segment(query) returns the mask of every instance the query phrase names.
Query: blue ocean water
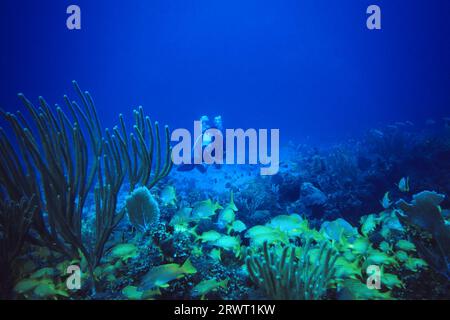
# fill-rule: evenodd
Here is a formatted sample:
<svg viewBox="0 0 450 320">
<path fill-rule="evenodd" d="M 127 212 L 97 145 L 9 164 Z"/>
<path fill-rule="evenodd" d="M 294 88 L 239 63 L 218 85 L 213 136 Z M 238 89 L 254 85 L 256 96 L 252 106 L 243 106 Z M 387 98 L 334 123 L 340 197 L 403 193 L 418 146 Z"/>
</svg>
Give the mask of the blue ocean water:
<svg viewBox="0 0 450 320">
<path fill-rule="evenodd" d="M 0 7 L 0 219 L 0 299 L 303 299 L 450 299 L 450 108 L 450 5 L 449 1 L 283 0 L 212 1 L 208 0 L 59 1 L 1 0 Z M 224 129 L 280 129 L 280 158 L 275 175 L 260 176 L 260 165 L 169 166 L 162 155 L 160 163 L 140 120 L 134 129 L 133 110 L 141 106 L 152 121 L 174 128 L 194 129 L 194 120 L 221 115 Z M 81 8 L 81 30 L 68 30 L 66 7 L 75 4 Z M 366 7 L 375 4 L 381 8 L 381 30 L 368 30 Z M 74 292 L 68 287 L 66 267 L 73 263 L 83 272 L 82 283 Z M 102 129 L 97 128 L 87 94 L 77 96 L 72 80 L 92 94 Z M 370 266 L 383 273 L 379 290 L 369 290 Z M 41 95 L 50 105 L 27 110 L 16 94 L 22 93 L 37 106 Z M 129 135 L 121 131 L 102 131 L 120 124 L 118 114 L 123 114 Z M 79 103 L 80 109 L 65 105 L 64 94 Z M 278 276 L 289 274 L 284 267 L 293 269 L 297 278 Z M 37 110 L 35 119 L 28 111 Z"/>
<path fill-rule="evenodd" d="M 33 98 L 43 94 L 51 104 L 60 101 L 62 93 L 70 93 L 70 81 L 76 79 L 82 87 L 92 93 L 105 123 L 115 125 L 118 112 L 126 114 L 138 105 L 143 105 L 152 117 L 173 127 L 192 127 L 192 121 L 203 115 L 222 115 L 226 126 L 232 128 L 280 128 L 283 141 L 311 139 L 319 143 L 353 136 L 381 124 L 408 120 L 419 124 L 429 118 L 439 119 L 448 115 L 449 96 L 448 91 L 450 63 L 448 57 L 450 53 L 448 14 L 450 7 L 447 1 L 376 1 L 382 10 L 382 30 L 369 31 L 366 27 L 366 9 L 371 1 L 214 1 L 137 1 L 115 4 L 105 1 L 77 1 L 82 13 L 82 29 L 74 31 L 66 29 L 66 9 L 71 1 L 1 1 L 2 72 L 0 76 L 2 109 L 12 110 L 20 105 L 14 94 L 22 92 Z"/>
</svg>

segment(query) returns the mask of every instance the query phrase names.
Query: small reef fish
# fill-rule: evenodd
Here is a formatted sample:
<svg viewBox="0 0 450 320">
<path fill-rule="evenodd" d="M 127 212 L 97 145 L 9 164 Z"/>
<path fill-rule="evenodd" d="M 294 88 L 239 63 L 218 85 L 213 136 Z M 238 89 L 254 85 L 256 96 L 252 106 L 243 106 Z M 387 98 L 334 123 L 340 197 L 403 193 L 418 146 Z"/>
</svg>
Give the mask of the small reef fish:
<svg viewBox="0 0 450 320">
<path fill-rule="evenodd" d="M 237 213 L 238 209 L 235 204 L 234 199 L 234 195 L 232 189 L 230 192 L 230 201 L 228 205 L 226 206 L 228 207 Z"/>
<path fill-rule="evenodd" d="M 159 288 L 157 287 L 165 288 L 169 286 L 169 282 L 173 280 L 183 278 L 187 274 L 195 274 L 197 271 L 195 267 L 191 263 L 189 257 L 181 266 L 175 263 L 167 264 L 158 266 L 151 269 L 143 278 L 141 286 L 139 288 L 140 291 L 144 291 Z"/>
<path fill-rule="evenodd" d="M 215 246 L 223 249 L 228 251 L 232 251 L 235 253 L 236 257 L 239 256 L 240 252 L 240 245 L 241 243 L 239 238 L 231 236 L 225 235 L 220 238 L 211 244 Z"/>
<path fill-rule="evenodd" d="M 46 279 L 40 281 L 42 282 L 34 288 L 33 292 L 34 296 L 38 297 L 40 299 L 46 299 L 51 298 L 55 300 L 57 299 L 57 296 L 69 297 L 69 295 L 66 291 L 56 288 L 56 287 L 50 280 Z"/>
<path fill-rule="evenodd" d="M 342 285 L 342 289 L 339 293 L 339 299 L 342 300 L 388 300 L 392 299 L 390 292 L 380 292 L 380 290 L 374 290 L 368 288 L 366 283 L 363 283 L 358 280 L 352 279 L 346 279 Z"/>
<path fill-rule="evenodd" d="M 193 208 L 183 207 L 172 217 L 169 223 L 170 226 L 174 227 L 178 225 L 186 225 L 190 222 L 192 221 L 191 215 L 192 209 Z"/>
<path fill-rule="evenodd" d="M 32 279 L 36 279 L 46 277 L 51 277 L 55 275 L 55 269 L 48 267 L 44 267 L 46 268 L 42 268 L 34 272 L 30 277 Z"/>
<path fill-rule="evenodd" d="M 322 241 L 327 239 L 325 235 L 319 231 L 315 229 L 309 229 L 309 227 L 306 227 L 304 231 L 304 232 L 307 236 L 308 237 L 318 242 Z"/>
<path fill-rule="evenodd" d="M 52 280 L 44 278 L 45 279 L 25 279 L 20 281 L 15 285 L 14 290 L 16 293 L 24 295 L 26 297 L 32 297 L 42 299 L 50 298 L 57 299 L 57 296 L 69 297 L 69 294 L 65 291 L 56 287 Z"/>
<path fill-rule="evenodd" d="M 235 213 L 231 208 L 227 206 L 219 213 L 217 223 L 216 223 L 219 229 L 223 229 L 225 228 L 235 220 Z"/>
<path fill-rule="evenodd" d="M 57 272 L 61 274 L 66 273 L 67 269 L 70 265 L 73 265 L 77 263 L 77 260 L 64 260 L 56 265 L 55 270 L 56 268 Z"/>
<path fill-rule="evenodd" d="M 394 230 L 403 232 L 405 230 L 404 229 L 395 213 L 396 212 L 394 209 L 394 212 L 384 217 L 382 221 L 383 227 L 389 228 L 390 230 Z"/>
<path fill-rule="evenodd" d="M 395 287 L 404 288 L 404 283 L 399 279 L 397 275 L 393 274 L 386 273 L 382 272 L 381 277 L 381 283 L 385 285 L 387 288 L 391 290 L 392 289 Z"/>
<path fill-rule="evenodd" d="M 366 236 L 373 231 L 374 231 L 378 223 L 378 222 L 374 214 L 370 214 L 362 218 L 362 223 L 361 230 L 362 234 Z"/>
<path fill-rule="evenodd" d="M 398 126 L 407 126 L 408 125 L 407 122 L 395 122 L 395 125 Z"/>
<path fill-rule="evenodd" d="M 217 261 L 221 261 L 221 250 L 219 248 L 216 248 L 212 249 L 210 253 L 209 254 L 209 255 L 212 259 Z"/>
<path fill-rule="evenodd" d="M 247 227 L 244 222 L 241 221 L 241 220 L 237 220 L 233 222 L 229 230 L 229 232 L 233 231 L 234 232 L 240 233 L 246 230 L 247 228 Z"/>
<path fill-rule="evenodd" d="M 380 234 L 384 239 L 388 239 L 391 233 L 391 229 L 388 227 L 389 226 L 383 225 L 381 229 Z"/>
<path fill-rule="evenodd" d="M 379 249 L 384 252 L 388 252 L 392 251 L 392 245 L 391 245 L 385 241 L 382 241 L 379 245 Z"/>
<path fill-rule="evenodd" d="M 350 278 L 355 279 L 358 277 L 361 277 L 361 268 L 359 265 L 359 261 L 356 261 L 350 262 L 345 259 L 346 258 L 340 257 L 336 260 L 335 267 L 336 272 L 334 276 L 338 279 L 346 279 Z"/>
<path fill-rule="evenodd" d="M 308 226 L 307 221 L 297 214 L 293 214 L 289 215 L 279 215 L 271 219 L 271 221 L 266 225 L 272 228 L 277 229 L 286 233 L 291 237 L 300 235 L 306 230 Z"/>
<path fill-rule="evenodd" d="M 403 262 L 407 261 L 409 258 L 408 254 L 404 251 L 400 250 L 396 252 L 395 255 L 398 261 Z"/>
<path fill-rule="evenodd" d="M 201 201 L 195 204 L 191 215 L 194 220 L 206 219 L 210 219 L 212 216 L 216 214 L 216 210 L 224 208 L 218 203 L 213 203 L 211 199 L 207 200 Z"/>
<path fill-rule="evenodd" d="M 112 282 L 116 280 L 115 273 L 117 268 L 120 267 L 119 262 L 121 263 L 121 260 L 116 260 L 118 261 L 114 264 L 107 264 L 103 266 L 97 266 L 94 271 L 94 276 L 98 279 L 103 278 L 107 280 L 108 282 Z"/>
<path fill-rule="evenodd" d="M 374 129 L 370 130 L 370 133 L 375 136 L 379 138 L 380 138 L 384 137 L 384 133 L 381 131 L 377 129 Z"/>
<path fill-rule="evenodd" d="M 381 204 L 384 209 L 388 209 L 392 204 L 393 203 L 390 199 L 389 196 L 389 192 L 386 192 L 383 197 L 383 198 L 380 202 Z"/>
<path fill-rule="evenodd" d="M 416 272 L 419 270 L 417 269 L 423 268 L 428 266 L 426 262 L 422 259 L 418 258 L 410 258 L 405 262 L 404 267 L 411 271 Z"/>
<path fill-rule="evenodd" d="M 353 227 L 350 223 L 345 220 L 341 218 L 339 218 L 333 221 L 325 221 L 321 226 L 320 230 L 325 237 L 332 240 L 337 241 L 341 241 L 342 237 L 346 238 L 350 238 L 354 237 L 358 235 L 357 229 Z"/>
<path fill-rule="evenodd" d="M 265 226 L 258 225 L 251 228 L 245 233 L 245 237 L 250 239 L 253 245 L 260 246 L 265 242 L 272 243 L 277 242 L 281 242 L 288 243 L 289 241 L 287 234 L 281 230 L 272 228 L 273 227 Z"/>
<path fill-rule="evenodd" d="M 135 286 L 128 286 L 122 289 L 122 293 L 127 299 L 132 300 L 147 300 L 152 298 L 158 295 L 161 295 L 160 289 L 158 288 L 154 290 L 148 290 L 144 292 L 137 290 L 139 289 Z"/>
<path fill-rule="evenodd" d="M 361 255 L 365 255 L 370 249 L 370 242 L 368 238 L 364 237 L 358 237 L 353 243 L 348 246 L 352 251 L 355 254 Z"/>
<path fill-rule="evenodd" d="M 392 264 L 394 265 L 398 265 L 398 263 L 395 259 L 395 258 L 390 256 L 385 253 L 378 250 L 371 250 L 367 259 L 368 262 L 379 265 L 380 264 L 384 264 L 388 265 Z"/>
<path fill-rule="evenodd" d="M 396 243 L 396 247 L 401 250 L 406 251 L 416 251 L 416 247 L 415 246 L 412 242 L 402 239 Z"/>
<path fill-rule="evenodd" d="M 201 296 L 203 300 L 205 295 L 220 288 L 226 288 L 227 285 L 229 280 L 227 279 L 220 281 L 215 280 L 217 279 L 211 279 L 207 280 L 204 280 L 197 284 L 192 290 L 192 296 L 195 297 Z"/>
<path fill-rule="evenodd" d="M 19 281 L 14 287 L 14 291 L 19 294 L 23 294 L 32 290 L 37 286 L 39 285 L 40 281 L 35 279 L 31 279 L 27 278 L 29 279 L 24 279 Z"/>
<path fill-rule="evenodd" d="M 349 262 L 354 262 L 356 260 L 357 256 L 350 251 L 347 251 L 343 252 L 343 257 Z"/>
<path fill-rule="evenodd" d="M 390 214 L 386 215 L 381 218 L 382 224 L 381 230 L 380 232 L 381 236 L 385 239 L 389 239 L 392 233 L 397 231 L 400 232 L 404 232 L 404 229 L 402 225 L 396 215 L 397 210 L 393 210 Z"/>
<path fill-rule="evenodd" d="M 174 230 L 174 233 L 183 233 L 189 231 L 188 225 L 186 224 L 177 224 L 173 226 Z"/>
<path fill-rule="evenodd" d="M 138 248 L 133 244 L 118 244 L 111 250 L 110 257 L 113 259 L 120 259 L 124 261 L 127 261 L 128 259 L 136 257 L 138 254 Z"/>
<path fill-rule="evenodd" d="M 167 186 L 161 191 L 160 196 L 160 198 L 164 206 L 171 205 L 175 205 L 176 201 L 177 201 L 175 188 L 172 186 Z"/>
<path fill-rule="evenodd" d="M 233 222 L 235 219 L 235 214 L 238 210 L 234 202 L 233 190 L 230 193 L 230 200 L 229 204 L 225 206 L 225 207 L 219 214 L 217 224 L 220 229 L 223 229 Z"/>
<path fill-rule="evenodd" d="M 223 235 L 214 230 L 210 230 L 210 231 L 203 232 L 200 236 L 196 235 L 196 240 L 200 240 L 204 243 L 205 242 L 213 242 L 221 238 L 222 236 Z"/>
<path fill-rule="evenodd" d="M 398 186 L 399 190 L 402 192 L 408 192 L 410 191 L 409 184 L 409 177 L 404 177 L 399 181 Z"/>
</svg>

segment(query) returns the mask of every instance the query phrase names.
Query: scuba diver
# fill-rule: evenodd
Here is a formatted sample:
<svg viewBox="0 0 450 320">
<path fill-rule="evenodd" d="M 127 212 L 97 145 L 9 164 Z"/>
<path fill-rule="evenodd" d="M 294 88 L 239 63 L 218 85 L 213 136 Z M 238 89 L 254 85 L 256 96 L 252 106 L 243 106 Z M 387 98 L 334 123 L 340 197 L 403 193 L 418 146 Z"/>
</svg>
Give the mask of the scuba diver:
<svg viewBox="0 0 450 320">
<path fill-rule="evenodd" d="M 222 117 L 219 115 L 214 117 L 213 123 L 211 126 L 209 123 L 209 116 L 203 115 L 200 120 L 202 127 L 202 135 L 194 142 L 193 151 L 197 144 L 201 143 L 202 147 L 202 153 L 206 146 L 208 146 L 212 141 L 212 136 L 205 132 L 209 129 L 217 129 L 221 131 L 223 128 Z M 193 152 L 191 152 L 191 159 L 190 164 L 183 164 L 177 167 L 177 171 L 180 171 L 184 172 L 193 170 L 195 167 L 198 171 L 202 173 L 206 173 L 207 167 L 203 164 L 195 164 L 194 159 Z M 215 164 L 216 168 L 220 168 L 221 164 Z M 225 138 L 223 142 L 225 144 Z"/>
</svg>

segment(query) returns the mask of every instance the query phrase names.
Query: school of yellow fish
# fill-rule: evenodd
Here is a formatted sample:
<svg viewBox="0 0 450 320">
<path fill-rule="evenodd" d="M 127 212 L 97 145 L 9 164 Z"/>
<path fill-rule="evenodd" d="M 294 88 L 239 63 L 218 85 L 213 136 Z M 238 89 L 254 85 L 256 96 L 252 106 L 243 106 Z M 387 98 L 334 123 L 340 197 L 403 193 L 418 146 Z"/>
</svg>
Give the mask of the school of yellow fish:
<svg viewBox="0 0 450 320">
<path fill-rule="evenodd" d="M 245 272 L 245 263 L 246 247 L 255 248 L 261 247 L 265 243 L 282 247 L 286 245 L 297 246 L 296 254 L 300 254 L 300 244 L 311 238 L 316 243 L 328 242 L 340 254 L 335 263 L 336 273 L 329 289 L 336 289 L 342 299 L 393 299 L 392 290 L 405 288 L 401 270 L 417 271 L 428 267 L 426 262 L 417 256 L 416 247 L 408 238 L 397 217 L 387 192 L 380 202 L 384 210 L 378 214 L 370 214 L 361 218 L 359 227 L 354 227 L 343 219 L 324 222 L 318 230 L 311 227 L 307 219 L 298 214 L 288 214 L 275 216 L 263 225 L 257 225 L 247 228 L 246 224 L 237 218 L 239 211 L 234 202 L 232 191 L 229 202 L 223 205 L 210 199 L 198 202 L 191 207 L 179 207 L 168 224 L 173 233 L 186 232 L 191 236 L 194 243 L 191 257 L 203 254 L 216 263 L 221 263 L 224 251 L 231 253 Z M 129 299 L 155 299 L 174 283 L 183 278 L 197 273 L 197 269 L 189 257 L 181 264 L 171 263 L 154 266 L 138 280 L 122 289 L 123 297 Z M 63 278 L 57 275 L 69 265 L 77 261 L 65 261 L 53 268 L 43 268 L 33 271 L 34 266 L 27 263 L 21 272 L 25 277 L 15 285 L 15 291 L 24 297 L 46 299 L 56 299 L 69 297 Z M 117 271 L 127 265 L 130 259 L 136 258 L 146 248 L 141 248 L 131 243 L 122 243 L 112 248 L 103 264 L 95 270 L 96 277 L 112 282 L 117 280 Z M 190 290 L 192 298 L 206 299 L 211 292 L 227 289 L 229 279 L 210 278 L 193 284 Z M 382 290 L 370 290 L 366 284 L 367 277 L 366 270 L 369 265 L 381 266 Z M 173 187 L 168 186 L 161 191 L 160 199 L 163 205 L 176 206 L 177 198 Z M 198 234 L 196 230 L 199 222 L 204 219 L 209 219 L 214 222 L 214 228 Z M 409 192 L 409 178 L 403 178 L 397 187 L 403 192 Z M 383 238 L 375 244 L 369 238 L 377 229 Z M 35 254 L 41 258 L 52 254 L 39 249 Z M 310 259 L 316 258 L 312 249 Z M 83 266 L 84 261 L 78 261 Z"/>
</svg>

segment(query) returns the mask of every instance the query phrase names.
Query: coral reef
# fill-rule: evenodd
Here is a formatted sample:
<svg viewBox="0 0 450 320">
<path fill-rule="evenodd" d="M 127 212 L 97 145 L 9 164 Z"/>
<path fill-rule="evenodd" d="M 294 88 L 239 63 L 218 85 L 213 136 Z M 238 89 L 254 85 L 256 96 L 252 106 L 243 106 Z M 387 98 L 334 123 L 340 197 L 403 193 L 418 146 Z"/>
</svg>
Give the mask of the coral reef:
<svg viewBox="0 0 450 320">
<path fill-rule="evenodd" d="M 250 166 L 216 166 L 203 173 L 196 171 L 171 173 L 172 166 L 169 129 L 165 126 L 164 137 L 160 136 L 159 124 L 151 122 L 141 107 L 133 111 L 133 131 L 128 133 L 125 118 L 119 114 L 119 126 L 103 130 L 91 96 L 74 84 L 80 103 L 64 98 L 65 106 L 53 109 L 40 97 L 38 108 L 20 94 L 28 114 L 0 112 L 9 128 L 0 130 L 0 269 L 1 297 L 9 299 L 360 299 L 449 299 L 450 216 L 448 195 L 450 191 L 450 131 L 437 129 L 420 131 L 405 122 L 368 132 L 363 138 L 325 147 L 289 144 L 282 152 L 279 174 L 271 177 L 260 177 L 258 168 Z M 80 286 L 77 290 L 68 289 L 69 269 L 79 266 Z M 374 269 L 380 272 L 380 287 L 375 291 L 366 286 Z"/>
</svg>

